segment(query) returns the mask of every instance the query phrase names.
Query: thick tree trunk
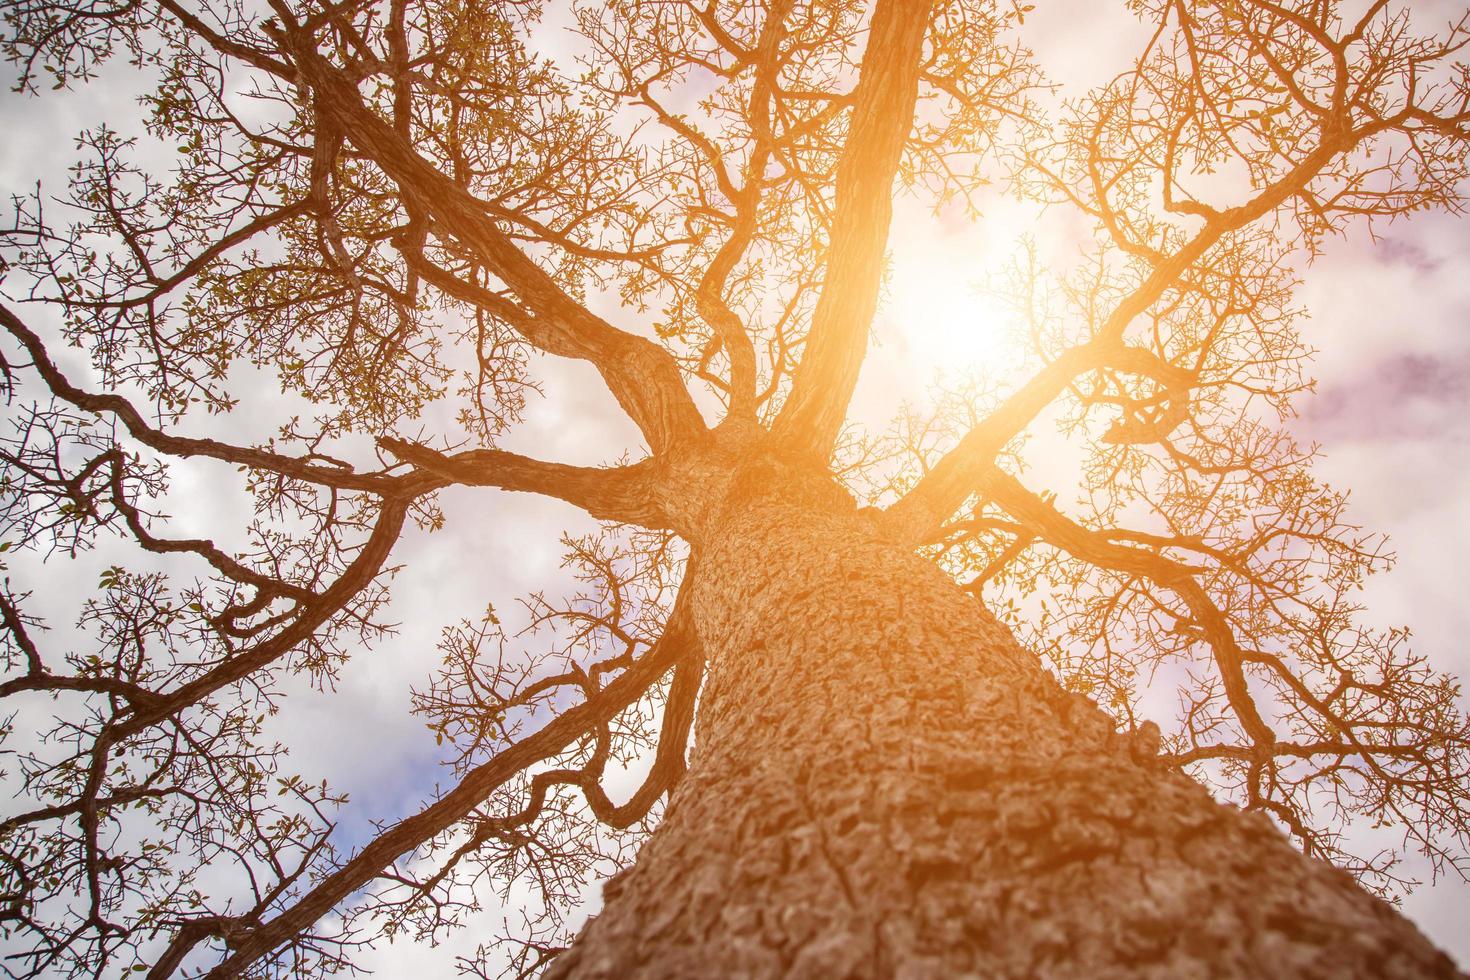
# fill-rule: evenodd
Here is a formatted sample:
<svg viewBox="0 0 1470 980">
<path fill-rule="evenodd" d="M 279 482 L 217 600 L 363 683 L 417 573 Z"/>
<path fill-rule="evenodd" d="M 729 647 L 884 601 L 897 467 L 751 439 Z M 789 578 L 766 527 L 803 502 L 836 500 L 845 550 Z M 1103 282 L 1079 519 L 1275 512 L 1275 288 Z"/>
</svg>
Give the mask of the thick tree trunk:
<svg viewBox="0 0 1470 980">
<path fill-rule="evenodd" d="M 1219 804 L 1189 778 L 1161 767 L 1143 739 L 1120 737 L 1090 700 L 1065 693 L 990 615 L 930 564 L 884 540 L 864 515 L 826 500 L 782 500 L 763 494 L 738 500 L 702 535 L 693 612 L 711 662 L 690 770 L 634 867 L 606 883 L 604 910 L 552 966 L 549 976 L 581 978 L 678 977 L 1452 977 L 1456 969 L 1405 919 L 1333 867 L 1304 858 L 1265 818 Z"/>
</svg>

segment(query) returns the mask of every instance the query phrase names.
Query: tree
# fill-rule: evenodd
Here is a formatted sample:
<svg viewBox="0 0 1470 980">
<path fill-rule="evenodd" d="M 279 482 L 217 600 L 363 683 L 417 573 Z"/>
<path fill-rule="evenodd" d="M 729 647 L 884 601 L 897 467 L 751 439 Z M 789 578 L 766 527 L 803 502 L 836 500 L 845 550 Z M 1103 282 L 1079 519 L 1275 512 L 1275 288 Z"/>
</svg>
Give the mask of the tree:
<svg viewBox="0 0 1470 980">
<path fill-rule="evenodd" d="M 81 648 L 52 647 L 13 581 L 0 598 L 19 809 L 3 821 L 4 926 L 17 975 L 315 976 L 347 967 L 354 947 L 397 932 L 432 941 L 508 881 L 536 889 L 510 970 L 561 976 L 1116 975 L 1455 976 L 1454 966 L 1383 900 L 1405 886 L 1390 853 L 1356 854 L 1352 827 L 1390 826 L 1443 872 L 1468 870 L 1470 735 L 1454 681 L 1409 652 L 1403 632 L 1367 628 L 1353 592 L 1390 558 L 1381 539 L 1355 527 L 1286 425 L 1308 381 L 1293 289 L 1326 237 L 1428 209 L 1460 210 L 1470 142 L 1469 15 L 1432 33 L 1385 0 L 1133 0 L 1152 37 L 1111 83 L 1058 106 L 1025 44 L 1027 5 L 968 0 L 732 4 L 637 0 L 573 5 L 577 61 L 544 58 L 536 4 L 466 0 L 68 3 L 11 2 L 5 44 L 23 92 L 83 85 L 122 55 L 149 79 L 143 134 L 87 130 L 66 186 L 19 196 L 4 242 L 4 541 L 8 552 L 66 557 L 122 538 L 139 556 L 109 569 L 81 613 Z M 445 747 L 453 781 L 418 812 L 346 847 L 332 831 L 343 801 L 317 773 L 293 773 L 268 737 L 270 713 L 294 678 L 328 686 L 343 662 L 382 637 L 395 545 L 414 528 L 450 535 L 435 495 L 457 485 L 547 495 L 580 507 L 604 528 L 566 543 L 585 590 L 527 601 L 527 625 L 558 638 L 544 654 L 509 637 L 496 613 L 445 628 L 442 669 L 414 702 Z M 846 423 L 880 297 L 895 194 L 968 216 L 993 181 L 1091 228 L 1076 264 L 1057 270 L 1026 242 L 995 285 L 1013 307 L 1028 358 L 870 435 Z M 601 466 L 569 465 L 508 450 L 548 357 L 588 361 L 642 438 L 642 454 Z M 205 539 L 182 536 L 157 512 L 173 471 L 201 460 L 233 466 L 255 516 Z M 262 376 L 308 409 L 260 444 L 194 434 L 244 412 Z M 1037 433 L 1054 426 L 1076 452 L 1078 487 L 1030 484 Z M 582 879 L 614 868 L 600 914 L 563 950 Z M 1177 686 L 1181 716 L 1167 732 L 1138 713 L 1152 676 Z M 645 782 L 621 804 L 602 788 L 609 765 L 652 758 Z M 489 942 L 461 971 L 484 974 L 508 946 Z"/>
</svg>

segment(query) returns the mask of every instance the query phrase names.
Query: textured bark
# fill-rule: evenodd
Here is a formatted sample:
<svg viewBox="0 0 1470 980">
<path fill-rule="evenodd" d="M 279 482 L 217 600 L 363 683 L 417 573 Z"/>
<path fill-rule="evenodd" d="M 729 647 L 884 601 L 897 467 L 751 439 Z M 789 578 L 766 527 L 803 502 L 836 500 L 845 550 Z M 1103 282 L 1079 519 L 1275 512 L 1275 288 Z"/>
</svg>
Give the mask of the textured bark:
<svg viewBox="0 0 1470 980">
<path fill-rule="evenodd" d="M 1108 718 L 1085 698 L 1065 693 L 993 618 L 934 567 L 883 536 L 876 522 L 833 494 L 772 492 L 768 483 L 732 492 L 727 508 L 708 523 L 690 610 L 711 662 L 690 770 L 635 866 L 605 884 L 605 909 L 551 967 L 549 977 L 670 977 L 1451 977 L 1459 974 L 1412 924 L 1338 870 L 1302 856 L 1268 820 L 1215 802 L 1197 783 L 1160 765 L 1145 738 L 1116 735 Z"/>
</svg>

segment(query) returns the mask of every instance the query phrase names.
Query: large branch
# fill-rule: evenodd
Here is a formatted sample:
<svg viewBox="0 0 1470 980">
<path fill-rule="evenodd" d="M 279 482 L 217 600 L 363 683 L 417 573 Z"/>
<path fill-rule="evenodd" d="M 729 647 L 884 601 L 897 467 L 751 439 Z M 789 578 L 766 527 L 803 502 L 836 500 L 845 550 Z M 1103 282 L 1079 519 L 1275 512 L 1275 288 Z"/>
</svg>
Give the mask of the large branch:
<svg viewBox="0 0 1470 980">
<path fill-rule="evenodd" d="M 1118 544 L 1070 519 L 1044 499 L 1025 488 L 1018 480 L 993 465 L 982 479 L 982 492 L 988 499 L 1009 513 L 1037 538 L 1098 568 L 1144 577 L 1179 596 L 1200 627 L 1211 650 L 1231 708 L 1257 747 L 1264 751 L 1274 744 L 1275 736 L 1258 711 L 1244 674 L 1245 653 L 1241 649 L 1227 618 L 1198 581 L 1191 570 L 1156 552 Z"/>
<path fill-rule="evenodd" d="M 417 469 L 449 483 L 476 486 L 492 486 L 511 491 L 528 492 L 559 498 L 583 509 L 597 519 L 657 528 L 668 528 L 668 517 L 658 505 L 656 462 L 651 460 L 623 467 L 596 468 L 546 462 L 500 450 L 479 449 L 448 455 L 399 438 L 380 437 L 379 444 Z"/>
<path fill-rule="evenodd" d="M 668 669 L 684 659 L 694 638 L 688 612 L 689 578 L 688 574 L 662 636 L 652 649 L 592 698 L 563 712 L 538 732 L 514 744 L 467 774 L 458 786 L 426 809 L 395 824 L 273 919 L 258 926 L 230 934 L 231 955 L 206 975 L 213 980 L 239 976 L 257 961 L 304 931 L 359 889 L 367 885 L 402 855 L 419 847 L 466 817 L 498 788 L 531 765 L 561 753 L 597 726 L 605 725 L 646 692 Z"/>
<path fill-rule="evenodd" d="M 358 472 L 250 447 L 167 433 L 149 424 L 135 406 L 121 395 L 91 393 L 71 383 L 51 359 L 41 338 L 5 306 L 0 305 L 0 322 L 21 343 L 51 394 L 85 411 L 117 418 L 132 438 L 158 452 L 179 458 L 207 457 L 341 490 L 367 491 L 391 498 L 409 499 L 453 483 L 551 495 L 574 504 L 598 518 L 653 527 L 665 526 L 667 519 L 654 501 L 652 463 L 605 469 L 551 463 L 501 450 L 476 450 L 450 456 L 389 436 L 378 441 L 418 472 L 399 476 Z M 123 512 L 140 543 L 151 550 L 200 551 L 198 542 L 160 543 L 152 540 L 125 506 Z M 260 585 L 249 572 L 232 563 L 231 569 L 220 568 L 237 580 Z M 205 556 L 219 568 L 221 557 Z"/>
<path fill-rule="evenodd" d="M 319 54 L 310 39 L 297 29 L 289 27 L 272 32 L 297 65 L 303 85 L 312 93 L 315 110 L 397 183 L 406 198 L 435 219 L 436 225 L 468 248 L 523 301 L 536 317 L 511 322 L 532 344 L 551 353 L 588 360 L 598 369 L 615 398 L 637 425 L 656 455 L 680 441 L 690 441 L 705 430 L 704 422 L 681 379 L 677 363 L 670 354 L 649 340 L 615 328 L 567 294 L 554 279 L 514 245 L 484 205 L 414 150 L 411 142 L 363 103 L 356 86 Z"/>
<path fill-rule="evenodd" d="M 901 499 L 887 509 L 888 526 L 903 540 L 916 544 L 925 540 L 977 490 L 981 479 L 993 468 L 993 461 L 1000 451 L 1057 397 L 1075 377 L 1103 366 L 1102 345 L 1094 342 L 1069 348 L 1043 368 L 963 436 L 959 443 L 939 460 Z"/>
<path fill-rule="evenodd" d="M 905 141 L 912 127 L 921 69 L 921 53 L 933 0 L 878 0 L 873 14 L 847 140 L 836 174 L 835 208 L 823 287 L 789 396 L 775 425 L 779 436 L 802 452 L 826 458 L 834 445 L 857 382 L 880 289 L 883 260 L 892 217 L 892 187 Z"/>
<path fill-rule="evenodd" d="M 115 416 L 132 438 L 158 452 L 179 458 L 198 457 L 211 458 L 341 490 L 358 490 L 387 495 L 398 495 L 416 490 L 409 483 L 423 481 L 419 478 L 394 477 L 375 473 L 359 473 L 345 467 L 328 466 L 255 448 L 239 446 L 210 439 L 192 438 L 166 433 L 150 424 L 133 404 L 121 395 L 89 392 L 71 383 L 51 359 L 44 342 L 10 309 L 0 303 L 0 322 L 28 353 L 35 369 L 54 396 L 91 414 Z"/>
<path fill-rule="evenodd" d="M 913 486 L 905 496 L 888 510 L 895 533 L 914 543 L 925 539 L 963 504 L 992 469 L 997 454 L 1081 374 L 1115 362 L 1125 370 L 1134 370 L 1137 352 L 1121 344 L 1128 327 L 1181 281 L 1188 271 L 1225 237 L 1267 215 L 1306 190 L 1311 181 L 1338 156 L 1387 127 L 1374 125 L 1329 136 L 1287 174 L 1240 206 L 1214 213 L 1187 243 L 1155 265 L 1145 280 L 1116 305 L 1089 341 L 1068 349 L 1038 372 L 988 417 L 973 428 Z"/>
</svg>

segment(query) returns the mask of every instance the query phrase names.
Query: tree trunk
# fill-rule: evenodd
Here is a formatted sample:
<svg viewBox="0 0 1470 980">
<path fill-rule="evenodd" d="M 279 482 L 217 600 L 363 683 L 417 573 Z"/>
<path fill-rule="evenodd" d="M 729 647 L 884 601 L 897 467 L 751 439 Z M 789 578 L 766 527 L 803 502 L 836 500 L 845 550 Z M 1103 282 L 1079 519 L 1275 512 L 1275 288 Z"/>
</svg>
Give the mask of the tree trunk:
<svg viewBox="0 0 1470 980">
<path fill-rule="evenodd" d="M 825 499 L 792 499 L 764 493 L 738 500 L 702 534 L 692 610 L 710 662 L 690 769 L 635 865 L 606 883 L 603 910 L 551 966 L 548 976 L 581 978 L 678 977 L 1454 977 L 1458 971 L 1407 920 L 1335 868 L 1303 857 L 1267 819 L 1218 803 L 1188 777 L 1163 767 L 1144 738 L 1121 736 L 1091 700 L 1064 692 L 987 612 L 932 565 L 886 540 L 863 514 Z"/>
</svg>

